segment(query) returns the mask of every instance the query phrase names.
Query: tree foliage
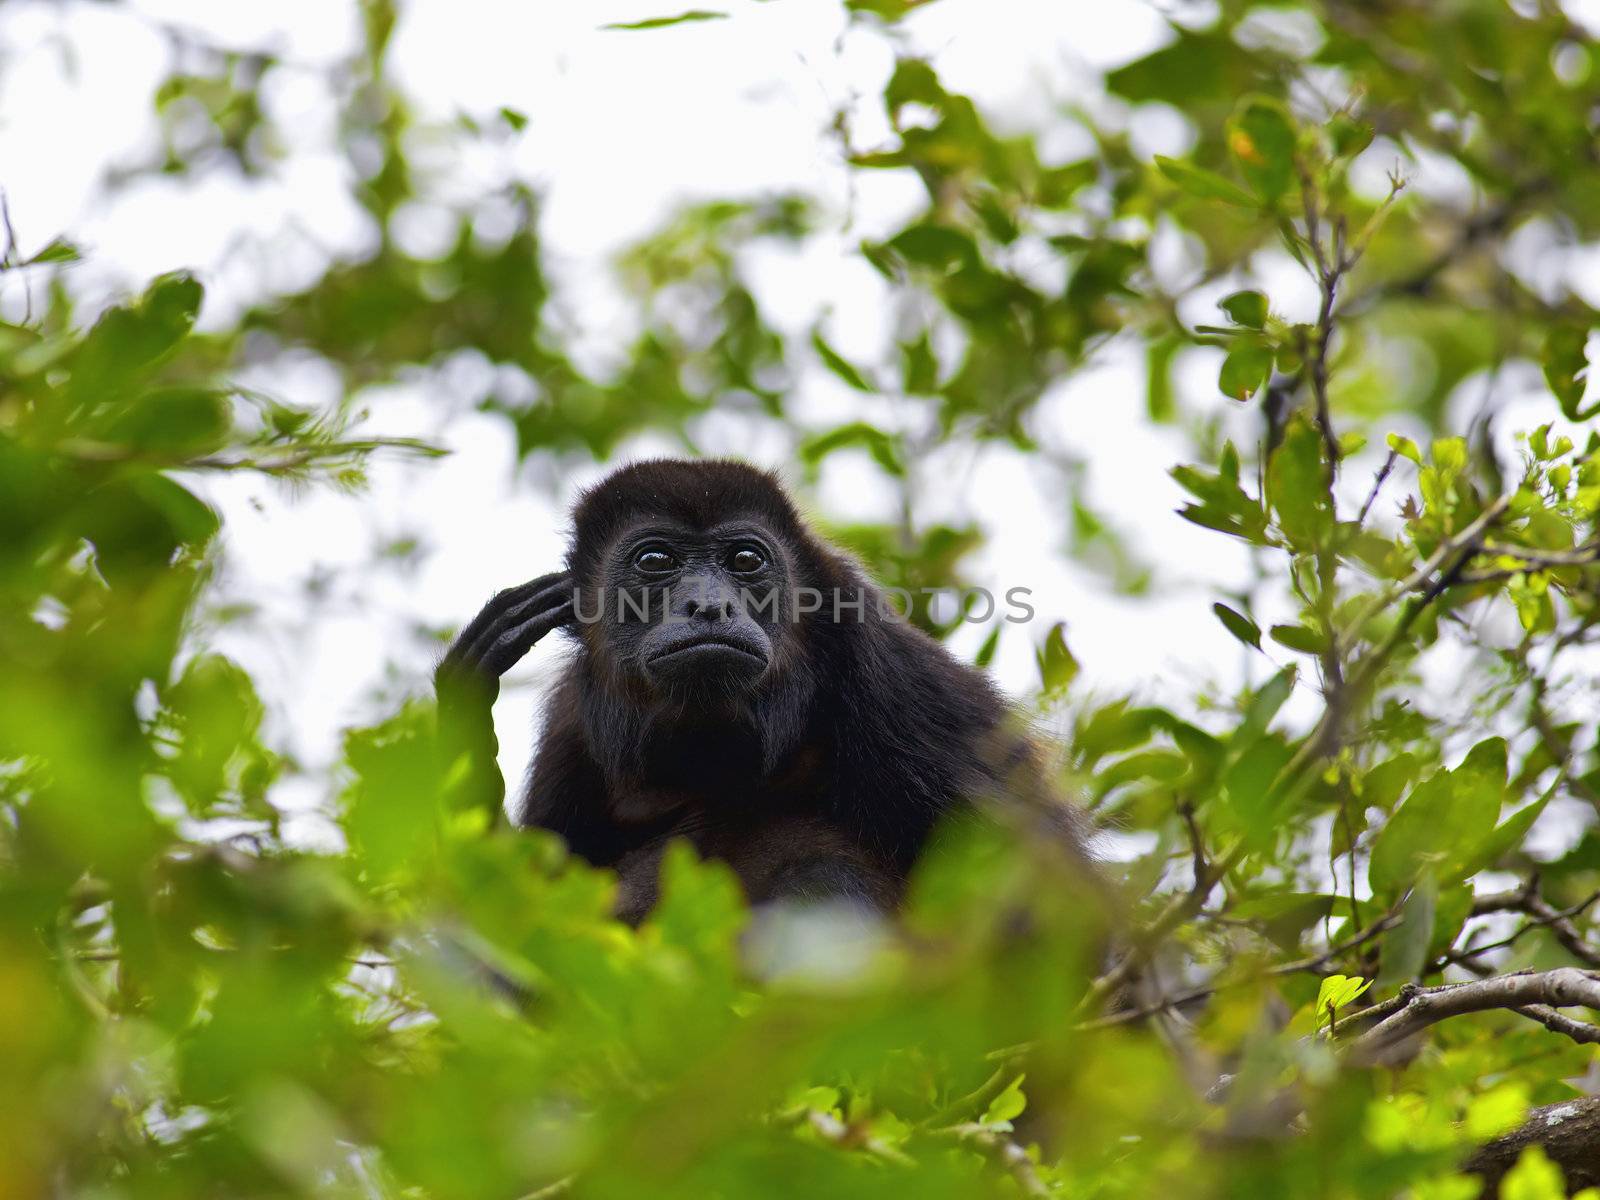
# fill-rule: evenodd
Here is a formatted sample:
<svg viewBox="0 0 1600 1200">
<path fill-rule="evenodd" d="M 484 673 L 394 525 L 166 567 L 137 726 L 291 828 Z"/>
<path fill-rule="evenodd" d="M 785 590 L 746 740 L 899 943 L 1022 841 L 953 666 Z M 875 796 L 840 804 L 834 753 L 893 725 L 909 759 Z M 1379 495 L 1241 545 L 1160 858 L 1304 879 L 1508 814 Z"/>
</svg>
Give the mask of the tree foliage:
<svg viewBox="0 0 1600 1200">
<path fill-rule="evenodd" d="M 752 247 L 809 244 L 837 218 L 804 194 L 690 206 L 618 263 L 637 308 L 631 340 L 605 372 L 587 366 L 552 313 L 533 191 L 496 196 L 513 228 L 488 237 L 468 204 L 443 255 L 414 258 L 391 233 L 400 206 L 441 186 L 410 159 L 415 118 L 384 66 L 397 11 L 372 0 L 339 115 L 356 197 L 376 233 L 374 250 L 197 332 L 201 283 L 173 274 L 88 319 L 70 229 L 31 256 L 10 246 L 0 356 L 0 1195 L 725 1196 L 1385 1196 L 1550 1198 L 1600 1181 L 1593 1009 L 1600 1009 L 1600 776 L 1593 695 L 1600 604 L 1600 404 L 1587 380 L 1593 293 L 1529 247 L 1589 248 L 1600 235 L 1600 47 L 1555 3 L 1222 4 L 1104 79 L 1104 98 L 1058 116 L 1090 136 L 1085 157 L 1054 162 L 1037 131 L 1005 132 L 905 47 L 911 3 L 848 3 L 849 20 L 896 53 L 882 91 L 888 141 L 859 145 L 847 122 L 820 132 L 856 172 L 914 172 L 925 202 L 898 230 L 849 249 L 891 285 L 896 334 L 875 359 L 851 360 L 818 321 L 800 338 L 770 320 L 747 276 Z M 525 383 L 481 396 L 531 461 L 610 456 L 646 430 L 685 442 L 707 412 L 779 427 L 801 465 L 862 451 L 886 486 L 910 498 L 934 449 L 999 442 L 1036 455 L 1043 397 L 1106 354 L 1144 359 L 1146 416 L 1188 448 L 1168 469 L 1189 499 L 1172 519 L 1249 550 L 1255 582 L 1206 600 L 1248 662 L 1239 686 L 1149 697 L 1088 695 L 1061 627 L 1038 633 L 1039 705 L 1071 725 L 1062 780 L 1130 850 L 1108 865 L 1131 914 L 1108 960 L 1085 929 L 1077 897 L 999 835 L 951 845 L 919 877 L 904 929 L 838 929 L 798 917 L 751 921 L 726 870 L 673 854 L 659 911 L 636 933 L 610 920 L 611 878 L 480 812 L 449 811 L 423 701 L 346 735 L 343 765 L 315 783 L 342 836 L 336 852 L 286 839 L 276 788 L 299 768 L 270 737 L 253 679 L 212 646 L 204 606 L 220 522 L 196 480 L 237 471 L 357 488 L 372 454 L 432 454 L 427 444 L 364 437 L 352 422 L 383 381 L 436 374 L 466 351 Z M 283 141 L 258 99 L 276 55 L 195 44 L 153 99 L 168 136 L 142 172 L 272 174 Z M 908 523 L 838 530 L 894 586 L 956 584 L 983 531 Z M 1080 555 L 1125 588 L 1162 588 L 1080 490 L 1071 465 L 1057 464 Z M 237 385 L 249 364 L 309 355 L 339 373 L 346 398 L 327 409 Z M 864 399 L 861 418 L 818 428 L 792 392 L 818 371 Z M 1128 129 L 1142 110 L 1182 114 L 1194 139 L 1182 155 L 1144 155 Z M 694 10 L 614 26 L 615 36 L 677 38 L 733 14 Z M 507 108 L 434 132 L 449 138 L 517 137 L 529 118 Z M 1505 429 L 1501 410 L 1532 395 L 1539 414 Z M 1228 412 L 1187 385 L 1200 369 Z"/>
</svg>

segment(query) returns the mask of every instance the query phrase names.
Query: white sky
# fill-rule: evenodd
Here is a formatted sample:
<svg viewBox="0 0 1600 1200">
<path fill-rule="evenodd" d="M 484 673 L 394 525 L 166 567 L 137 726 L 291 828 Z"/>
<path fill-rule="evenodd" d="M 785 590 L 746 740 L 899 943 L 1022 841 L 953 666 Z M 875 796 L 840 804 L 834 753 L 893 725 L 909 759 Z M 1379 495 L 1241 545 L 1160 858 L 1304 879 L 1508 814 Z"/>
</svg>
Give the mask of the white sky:
<svg viewBox="0 0 1600 1200">
<path fill-rule="evenodd" d="M 541 231 L 582 347 L 599 357 L 618 341 L 623 310 L 605 262 L 618 247 L 652 229 L 679 200 L 804 188 L 819 197 L 834 224 L 801 255 L 767 251 L 751 259 L 753 286 L 778 323 L 803 332 L 819 310 L 832 310 L 830 332 L 845 353 L 870 359 L 885 335 L 881 280 L 849 250 L 915 209 L 921 190 L 905 172 L 855 173 L 853 196 L 827 124 L 847 102 L 858 147 L 884 138 L 879 94 L 893 57 L 883 37 L 848 29 L 840 5 L 822 0 L 718 3 L 733 19 L 649 32 L 601 31 L 600 25 L 677 12 L 689 4 L 411 0 L 392 48 L 395 79 L 429 117 L 492 113 L 504 104 L 529 115 L 528 131 L 503 149 L 481 148 L 443 163 L 449 195 L 469 200 L 513 176 L 534 183 L 546 198 Z M 10 0 L 0 12 L 0 175 L 25 252 L 64 232 L 88 248 L 81 278 L 92 285 L 134 287 L 159 271 L 195 267 L 210 287 L 204 321 L 217 322 L 265 289 L 305 287 L 329 251 L 356 253 L 370 234 L 348 194 L 327 94 L 314 70 L 280 72 L 267 96 L 272 113 L 288 127 L 292 154 L 276 179 L 147 180 L 105 202 L 97 189 L 104 170 L 155 145 L 150 98 L 169 51 L 150 22 L 175 23 L 238 47 L 269 44 L 308 69 L 338 59 L 354 42 L 355 5 L 331 0 L 282 0 L 268 7 L 201 0 L 144 0 L 124 6 Z M 379 716 L 400 692 L 422 688 L 432 661 L 408 633 L 415 622 L 459 626 L 496 589 L 554 568 L 562 552 L 564 502 L 605 468 L 591 464 L 546 487 L 538 464 L 518 477 L 508 425 L 467 411 L 472 370 L 462 363 L 461 389 L 396 386 L 371 397 L 371 429 L 437 438 L 453 452 L 440 463 L 380 462 L 369 490 L 351 497 L 320 489 L 294 496 L 248 476 L 202 482 L 227 519 L 223 592 L 259 603 L 258 618 L 220 631 L 213 642 L 248 665 L 272 705 L 276 730 L 313 768 L 335 756 L 339 728 Z M 1032 426 L 1042 441 L 1088 459 L 1088 498 L 1161 567 L 1154 599 L 1130 601 L 1062 559 L 1066 506 L 1030 460 L 999 448 L 924 463 L 925 519 L 980 520 L 991 539 L 968 573 L 993 591 L 1030 586 L 1038 623 L 1007 629 L 995 667 L 1002 684 L 1021 695 L 1035 683 L 1032 644 L 1063 619 L 1086 686 L 1175 701 L 1200 677 L 1238 678 L 1241 651 L 1209 614 L 1210 601 L 1246 577 L 1241 550 L 1175 516 L 1181 495 L 1165 472 L 1185 454 L 1180 436 L 1144 421 L 1142 366 L 1114 355 L 1055 388 Z M 1146 53 L 1166 36 L 1160 11 L 1138 0 L 941 0 L 905 23 L 910 46 L 932 57 L 947 87 L 972 94 L 1001 127 L 1049 128 L 1043 149 L 1065 160 L 1086 148 L 1058 111 L 1063 102 L 1096 103 L 1095 72 Z M 561 652 L 545 645 L 512 675 L 496 716 L 508 781 L 523 774 L 539 692 Z M 844 454 L 829 463 L 816 501 L 837 518 L 883 516 L 886 493 L 867 465 Z M 695 431 L 703 447 L 785 468 L 789 447 L 769 431 L 714 416 Z M 862 400 L 815 372 L 800 386 L 800 409 L 820 424 L 859 415 Z M 331 399 L 335 382 L 308 363 L 250 380 L 296 401 Z M 1187 130 L 1173 114 L 1148 110 L 1132 122 L 1135 144 L 1150 152 L 1181 152 Z M 376 545 L 416 533 L 432 551 L 410 577 L 369 569 Z M 1202 351 L 1184 373 L 1195 402 L 1217 405 L 1214 364 Z M 425 251 L 440 222 L 421 207 L 405 214 L 400 235 Z M 1280 309 L 1307 299 L 1288 275 L 1272 292 Z M 323 786 L 306 783 L 279 798 L 309 806 Z M 956 652 L 971 653 L 988 630 L 958 634 Z M 313 604 L 303 584 L 311 572 L 327 582 Z M 621 457 L 672 446 L 642 439 Z M 1177 270 L 1184 248 L 1169 238 Z"/>
</svg>

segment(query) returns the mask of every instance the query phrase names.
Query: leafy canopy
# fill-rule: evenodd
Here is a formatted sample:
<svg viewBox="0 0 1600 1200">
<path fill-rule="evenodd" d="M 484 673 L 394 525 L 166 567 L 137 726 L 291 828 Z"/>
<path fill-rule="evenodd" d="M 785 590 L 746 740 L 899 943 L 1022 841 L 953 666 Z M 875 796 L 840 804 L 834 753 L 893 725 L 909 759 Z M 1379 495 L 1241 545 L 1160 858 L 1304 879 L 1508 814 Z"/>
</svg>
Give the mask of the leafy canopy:
<svg viewBox="0 0 1600 1200">
<path fill-rule="evenodd" d="M 0 1195 L 721 1196 L 1472 1197 L 1467 1154 L 1594 1079 L 1593 1025 L 1570 994 L 1463 1006 L 1384 1059 L 1385 1030 L 1452 1001 L 1423 987 L 1600 962 L 1592 905 L 1600 881 L 1593 647 L 1600 624 L 1600 403 L 1588 382 L 1592 292 L 1532 272 L 1516 248 L 1544 236 L 1577 250 L 1600 238 L 1600 46 L 1555 4 L 1220 5 L 1103 80 L 1107 102 L 1058 115 L 1090 135 L 1086 157 L 1052 161 L 1037 130 L 1004 132 L 907 46 L 915 2 L 849 2 L 849 20 L 891 51 L 882 145 L 819 130 L 858 173 L 906 172 L 926 201 L 898 230 L 850 249 L 890 284 L 897 335 L 868 361 L 846 357 L 823 317 L 797 338 L 770 320 L 747 276 L 753 248 L 809 245 L 836 220 L 814 196 L 735 198 L 688 208 L 617 264 L 637 305 L 635 332 L 607 371 L 585 368 L 552 311 L 531 188 L 490 198 L 515 217 L 507 236 L 480 236 L 481 211 L 457 204 L 448 248 L 424 261 L 389 235 L 397 210 L 442 188 L 413 156 L 420 124 L 384 63 L 399 11 L 371 0 L 337 113 L 354 196 L 380 236 L 376 250 L 197 332 L 201 283 L 170 275 L 88 320 L 71 229 L 33 255 L 8 247 L 0 376 Z M 426 444 L 361 437 L 356 418 L 396 378 L 441 382 L 461 353 L 527 385 L 487 390 L 479 406 L 514 430 L 521 456 L 560 470 L 649 432 L 692 442 L 707 413 L 780 432 L 809 479 L 835 454 L 860 455 L 906 503 L 906 523 L 836 530 L 890 585 L 959 586 L 987 529 L 920 523 L 913 503 L 934 450 L 1004 444 L 1053 473 L 1075 560 L 1128 593 L 1176 588 L 1087 497 L 1080 466 L 1041 449 L 1042 398 L 1097 356 L 1136 354 L 1148 369 L 1144 395 L 1114 395 L 1186 448 L 1181 463 L 1157 462 L 1187 497 L 1173 518 L 1248 553 L 1254 583 L 1199 600 L 1240 644 L 1239 686 L 1166 680 L 1139 695 L 1091 694 L 1062 627 L 1002 631 L 1036 640 L 1040 705 L 1071 729 L 1062 776 L 1123 848 L 1108 869 L 1129 901 L 1130 925 L 1107 960 L 1072 891 L 999 834 L 956 843 L 925 866 L 902 934 L 750 920 L 725 869 L 670 855 L 661 909 L 636 933 L 609 920 L 612 880 L 485 813 L 448 810 L 425 703 L 347 733 L 339 769 L 308 774 L 277 743 L 253 678 L 215 648 L 219 519 L 198 479 L 231 471 L 358 489 L 372 454 L 433 454 Z M 296 131 L 275 127 L 261 90 L 298 63 L 192 40 L 154 99 L 164 151 L 124 175 L 277 174 Z M 1479 1162 L 1517 1200 L 1593 1182 L 1600 1138 L 1575 1148 L 1559 1136 Z M 337 375 L 344 398 L 327 407 L 239 387 L 246 366 L 300 356 Z M 1181 114 L 1194 138 L 1187 154 L 1144 158 L 1124 119 L 1146 109 Z M 309 785 L 339 834 L 331 850 L 286 838 L 282 788 Z M 740 15 L 697 9 L 609 26 L 609 37 L 673 40 Z M 505 108 L 424 132 L 461 144 L 518 136 L 537 115 Z M 796 394 L 824 375 L 861 400 L 860 417 L 820 428 Z M 1543 411 L 1513 430 L 1498 414 L 1532 389 Z M 1309 311 L 1279 293 L 1287 262 L 1317 298 Z M 1158 260 L 1172 234 L 1195 261 L 1176 273 Z M 919 603 L 912 618 L 942 636 L 949 617 Z M 1468 193 L 1435 185 L 1444 163 Z"/>
</svg>

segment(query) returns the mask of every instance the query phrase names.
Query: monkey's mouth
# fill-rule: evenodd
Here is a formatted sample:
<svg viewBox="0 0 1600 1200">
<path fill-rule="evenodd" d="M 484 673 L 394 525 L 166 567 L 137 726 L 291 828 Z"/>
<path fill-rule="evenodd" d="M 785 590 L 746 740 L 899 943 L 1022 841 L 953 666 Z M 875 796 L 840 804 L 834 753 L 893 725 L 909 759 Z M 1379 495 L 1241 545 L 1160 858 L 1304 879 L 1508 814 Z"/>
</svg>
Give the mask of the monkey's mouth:
<svg viewBox="0 0 1600 1200">
<path fill-rule="evenodd" d="M 723 632 L 677 639 L 646 658 L 646 672 L 664 683 L 691 684 L 697 679 L 730 681 L 737 679 L 753 680 L 764 673 L 769 661 L 768 649 L 749 638 Z"/>
<path fill-rule="evenodd" d="M 713 638 L 701 640 L 682 646 L 670 648 L 651 656 L 648 661 L 652 667 L 669 662 L 704 662 L 708 664 L 729 656 L 762 666 L 766 666 L 766 656 L 752 647 L 729 640 Z"/>
</svg>

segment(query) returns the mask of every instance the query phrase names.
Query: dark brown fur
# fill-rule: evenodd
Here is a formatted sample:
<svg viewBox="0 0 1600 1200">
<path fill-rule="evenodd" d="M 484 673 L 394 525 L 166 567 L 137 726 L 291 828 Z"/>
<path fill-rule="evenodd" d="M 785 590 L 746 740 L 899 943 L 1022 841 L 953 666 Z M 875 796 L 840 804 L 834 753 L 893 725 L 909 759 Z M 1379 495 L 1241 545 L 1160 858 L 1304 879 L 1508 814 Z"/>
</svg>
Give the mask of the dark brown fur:
<svg viewBox="0 0 1600 1200">
<path fill-rule="evenodd" d="M 515 815 L 522 824 L 555 830 L 582 858 L 620 870 L 622 915 L 636 919 L 654 902 L 656 865 L 665 842 L 679 836 L 733 867 L 753 903 L 787 897 L 838 897 L 892 911 L 937 824 L 986 800 L 1007 798 L 1086 862 L 1076 814 L 1048 797 L 1029 744 L 988 679 L 917 629 L 880 614 L 880 594 L 854 559 L 813 535 L 772 476 L 738 462 L 655 460 L 624 467 L 581 496 L 567 562 L 581 611 L 595 611 L 612 545 L 640 518 L 663 519 L 690 530 L 708 530 L 734 519 L 753 521 L 781 545 L 786 585 L 863 598 L 862 619 L 848 608 L 842 621 L 826 610 L 783 623 L 775 632 L 770 667 L 754 687 L 691 700 L 654 694 L 619 662 L 612 620 L 570 626 L 579 646 L 550 699 L 544 735 Z"/>
</svg>

